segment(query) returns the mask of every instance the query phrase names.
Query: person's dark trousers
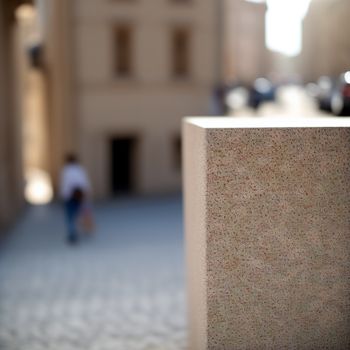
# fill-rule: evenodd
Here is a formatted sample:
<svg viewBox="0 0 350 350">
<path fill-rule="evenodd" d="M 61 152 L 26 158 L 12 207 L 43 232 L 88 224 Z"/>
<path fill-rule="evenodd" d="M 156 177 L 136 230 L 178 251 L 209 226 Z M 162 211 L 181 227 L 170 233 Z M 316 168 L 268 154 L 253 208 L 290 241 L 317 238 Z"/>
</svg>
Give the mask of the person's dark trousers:
<svg viewBox="0 0 350 350">
<path fill-rule="evenodd" d="M 72 243 L 76 243 L 78 239 L 78 234 L 77 221 L 81 208 L 81 201 L 78 201 L 74 199 L 70 199 L 70 200 L 65 201 L 64 205 L 65 205 L 66 216 L 67 222 L 67 238 L 68 242 Z"/>
</svg>

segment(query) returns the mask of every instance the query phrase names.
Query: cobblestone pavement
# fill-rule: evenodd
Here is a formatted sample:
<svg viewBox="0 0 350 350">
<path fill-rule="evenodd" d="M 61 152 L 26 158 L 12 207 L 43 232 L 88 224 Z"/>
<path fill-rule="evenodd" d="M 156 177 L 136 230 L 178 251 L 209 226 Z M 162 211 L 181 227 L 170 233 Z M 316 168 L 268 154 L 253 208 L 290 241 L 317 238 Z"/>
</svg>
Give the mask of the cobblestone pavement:
<svg viewBox="0 0 350 350">
<path fill-rule="evenodd" d="M 9 350 L 175 350 L 186 349 L 186 309 L 185 302 L 181 199 L 177 197 L 152 199 L 124 199 L 100 205 L 96 208 L 97 234 L 92 237 L 86 237 L 75 247 L 65 245 L 63 214 L 59 206 L 31 207 L 0 246 L 0 350 Z"/>
</svg>

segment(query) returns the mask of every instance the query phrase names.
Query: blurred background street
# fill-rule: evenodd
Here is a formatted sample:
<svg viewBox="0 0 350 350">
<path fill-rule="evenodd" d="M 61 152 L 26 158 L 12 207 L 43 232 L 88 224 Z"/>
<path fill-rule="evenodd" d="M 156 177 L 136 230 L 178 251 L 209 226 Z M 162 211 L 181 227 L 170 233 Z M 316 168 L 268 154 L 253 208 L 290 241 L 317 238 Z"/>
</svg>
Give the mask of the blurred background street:
<svg viewBox="0 0 350 350">
<path fill-rule="evenodd" d="M 265 101 L 260 104 L 258 108 L 255 109 L 249 106 L 247 102 L 244 102 L 245 92 L 239 91 L 238 96 L 234 97 L 233 108 L 230 110 L 230 99 L 232 99 L 232 94 L 235 95 L 235 90 L 228 94 L 227 102 L 228 104 L 228 116 L 233 117 L 265 117 L 288 118 L 307 118 L 315 116 L 331 116 L 331 112 L 321 111 L 319 109 L 317 103 L 314 98 L 309 95 L 303 86 L 295 85 L 287 85 L 281 87 L 276 91 L 274 101 Z M 239 106 L 235 108 L 235 98 L 242 102 Z"/>
</svg>

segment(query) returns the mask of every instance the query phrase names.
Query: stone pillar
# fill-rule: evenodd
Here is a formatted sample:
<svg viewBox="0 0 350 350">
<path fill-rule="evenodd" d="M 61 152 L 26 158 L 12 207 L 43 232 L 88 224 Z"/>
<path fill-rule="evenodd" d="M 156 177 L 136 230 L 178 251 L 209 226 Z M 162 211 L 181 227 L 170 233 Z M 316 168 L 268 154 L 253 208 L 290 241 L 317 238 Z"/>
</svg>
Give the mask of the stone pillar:
<svg viewBox="0 0 350 350">
<path fill-rule="evenodd" d="M 74 1 L 66 0 L 53 0 L 46 4 L 48 17 L 45 37 L 45 57 L 48 93 L 47 92 L 48 104 L 49 123 L 48 134 L 50 135 L 49 148 L 51 153 L 50 160 L 50 173 L 56 190 L 57 189 L 59 180 L 59 174 L 66 154 L 71 152 L 78 153 L 79 137 L 79 126 L 76 109 L 75 78 L 75 73 L 74 22 Z"/>
<path fill-rule="evenodd" d="M 7 143 L 8 107 L 6 85 L 6 57 L 5 52 L 7 52 L 6 40 L 6 24 L 5 7 L 3 2 L 0 2 L 0 107 L 0 177 L 0 228 L 8 219 L 9 213 L 6 204 L 8 195 L 7 194 L 8 171 L 7 158 Z"/>
<path fill-rule="evenodd" d="M 293 121 L 253 119 L 237 120 L 230 118 L 189 118 L 184 121 L 185 217 L 189 302 L 190 350 L 223 349 L 348 349 L 350 345 L 350 129 L 350 118 L 297 119 Z"/>
<path fill-rule="evenodd" d="M 0 1 L 0 227 L 6 225 L 13 220 L 16 214 L 20 209 L 23 204 L 23 188 L 21 146 L 21 124 L 16 94 L 14 61 L 13 52 L 13 31 L 14 17 L 13 19 L 14 4 L 11 2 Z"/>
</svg>

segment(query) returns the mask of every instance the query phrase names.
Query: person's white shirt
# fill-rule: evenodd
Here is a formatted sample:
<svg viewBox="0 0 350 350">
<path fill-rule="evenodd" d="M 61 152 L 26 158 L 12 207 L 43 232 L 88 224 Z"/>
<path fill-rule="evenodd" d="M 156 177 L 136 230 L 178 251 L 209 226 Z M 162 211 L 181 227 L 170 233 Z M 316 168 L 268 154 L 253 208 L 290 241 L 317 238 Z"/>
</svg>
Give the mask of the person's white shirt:
<svg viewBox="0 0 350 350">
<path fill-rule="evenodd" d="M 91 188 L 89 180 L 86 172 L 84 168 L 80 164 L 76 163 L 72 163 L 64 166 L 61 174 L 60 185 L 60 197 L 64 200 L 69 200 L 71 197 L 75 189 L 78 188 L 85 192 L 85 193 L 89 193 Z"/>
</svg>

